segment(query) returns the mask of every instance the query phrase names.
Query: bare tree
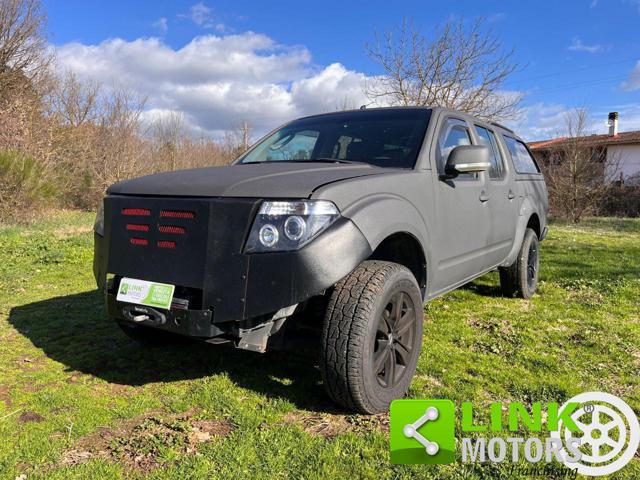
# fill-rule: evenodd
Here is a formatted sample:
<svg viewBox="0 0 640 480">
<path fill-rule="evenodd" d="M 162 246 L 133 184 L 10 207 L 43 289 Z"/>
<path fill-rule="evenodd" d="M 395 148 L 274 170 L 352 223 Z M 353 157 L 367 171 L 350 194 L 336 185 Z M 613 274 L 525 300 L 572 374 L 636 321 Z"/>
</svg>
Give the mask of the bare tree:
<svg viewBox="0 0 640 480">
<path fill-rule="evenodd" d="M 589 138 L 588 123 L 588 112 L 586 108 L 577 108 L 565 114 L 564 119 L 565 138 L 551 149 L 542 163 L 548 188 L 552 212 L 577 224 L 585 214 L 595 213 L 598 205 L 606 199 L 614 185 L 619 169 L 619 158 L 607 152 L 605 148 L 595 143 Z"/>
<path fill-rule="evenodd" d="M 153 122 L 152 127 L 154 145 L 157 157 L 167 170 L 175 170 L 178 165 L 178 155 L 183 141 L 185 137 L 184 126 L 184 117 L 182 113 L 178 112 L 171 112 L 167 115 L 160 116 Z"/>
<path fill-rule="evenodd" d="M 149 166 L 142 153 L 145 141 L 140 137 L 140 120 L 146 100 L 137 96 L 123 87 L 116 86 L 111 94 L 102 100 L 103 109 L 97 122 L 95 148 L 97 158 L 90 166 L 90 172 L 96 195 L 101 196 L 109 185 L 115 182 L 149 172 Z"/>
<path fill-rule="evenodd" d="M 57 81 L 54 89 L 51 95 L 51 101 L 52 113 L 60 116 L 61 123 L 74 127 L 79 127 L 96 121 L 99 114 L 100 85 L 93 81 L 80 82 L 73 73 L 67 72 Z"/>
<path fill-rule="evenodd" d="M 349 97 L 348 95 L 344 95 L 339 101 L 336 101 L 334 109 L 336 111 L 344 111 L 353 110 L 357 109 L 361 107 L 354 99 Z"/>
<path fill-rule="evenodd" d="M 18 149 L 38 159 L 46 151 L 49 134 L 49 122 L 42 114 L 43 94 L 50 78 L 48 66 L 50 60 L 44 30 L 47 19 L 38 0 L 0 0 L 0 150 Z"/>
<path fill-rule="evenodd" d="M 512 61 L 513 50 L 505 51 L 491 31 L 484 29 L 482 18 L 469 25 L 462 21 L 449 21 L 431 37 L 424 36 L 415 29 L 411 21 L 406 19 L 400 27 L 375 36 L 375 41 L 365 47 L 369 56 L 382 67 L 384 74 L 368 82 L 364 91 L 372 101 L 393 105 L 442 106 L 463 111 L 487 119 L 505 120 L 517 116 L 522 95 L 502 91 L 505 82 L 517 67 Z"/>
<path fill-rule="evenodd" d="M 24 87 L 26 83 L 32 87 L 48 74 L 48 68 L 51 58 L 47 45 L 45 32 L 46 22 L 46 15 L 43 11 L 39 0 L 0 0 L 0 97 L 5 97 L 9 90 L 18 87 Z"/>
<path fill-rule="evenodd" d="M 224 142 L 225 147 L 230 153 L 233 158 L 237 157 L 248 150 L 251 144 L 251 136 L 253 128 L 249 121 L 244 120 L 232 126 L 232 129 L 225 135 Z"/>
</svg>

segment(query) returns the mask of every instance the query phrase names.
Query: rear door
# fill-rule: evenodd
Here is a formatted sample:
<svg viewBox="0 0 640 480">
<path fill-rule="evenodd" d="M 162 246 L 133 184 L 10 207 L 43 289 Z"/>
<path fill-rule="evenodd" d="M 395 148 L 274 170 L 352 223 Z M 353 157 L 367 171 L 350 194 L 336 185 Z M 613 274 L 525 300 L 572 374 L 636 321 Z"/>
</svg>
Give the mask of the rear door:
<svg viewBox="0 0 640 480">
<path fill-rule="evenodd" d="M 488 180 L 488 191 L 489 199 L 487 203 L 489 216 L 490 228 L 486 253 L 488 262 L 492 267 L 500 264 L 508 255 L 512 247 L 516 232 L 518 200 L 516 196 L 514 173 L 508 166 L 508 162 L 505 161 L 507 153 L 501 144 L 495 132 L 492 128 L 475 124 L 475 127 L 479 143 L 488 147 L 491 155 L 491 167 L 487 174 Z"/>
<path fill-rule="evenodd" d="M 437 272 L 432 285 L 432 294 L 436 294 L 459 284 L 475 276 L 486 268 L 487 262 L 485 254 L 489 240 L 490 220 L 489 209 L 486 203 L 488 199 L 486 174 L 482 173 L 462 174 L 452 179 L 443 178 L 445 164 L 451 151 L 457 146 L 475 144 L 471 127 L 462 117 L 448 115 L 440 118 L 435 144 L 432 148 L 432 164 L 438 175 L 433 176 L 436 207 L 437 228 L 433 235 L 435 242 L 432 254 L 436 263 Z"/>
</svg>

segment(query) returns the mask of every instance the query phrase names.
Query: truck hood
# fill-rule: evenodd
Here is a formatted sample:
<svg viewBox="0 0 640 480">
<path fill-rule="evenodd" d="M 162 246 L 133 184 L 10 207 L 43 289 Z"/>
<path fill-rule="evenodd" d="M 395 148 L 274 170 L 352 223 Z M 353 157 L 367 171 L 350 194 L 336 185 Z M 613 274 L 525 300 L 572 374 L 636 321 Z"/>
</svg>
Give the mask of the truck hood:
<svg viewBox="0 0 640 480">
<path fill-rule="evenodd" d="M 369 165 L 329 164 L 315 162 L 295 163 L 274 163 L 232 165 L 221 167 L 213 167 L 183 170 L 154 174 L 117 183 L 108 188 L 107 194 L 198 197 L 259 197 L 282 198 L 305 198 L 310 196 L 318 187 L 350 178 L 381 174 L 389 170 Z"/>
</svg>

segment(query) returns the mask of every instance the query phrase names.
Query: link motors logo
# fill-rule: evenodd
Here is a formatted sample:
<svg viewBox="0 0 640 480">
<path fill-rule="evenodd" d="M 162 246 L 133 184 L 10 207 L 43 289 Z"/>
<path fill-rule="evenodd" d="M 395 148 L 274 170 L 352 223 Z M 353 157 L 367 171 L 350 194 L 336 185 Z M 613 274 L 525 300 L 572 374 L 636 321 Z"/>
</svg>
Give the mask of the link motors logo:
<svg viewBox="0 0 640 480">
<path fill-rule="evenodd" d="M 537 401 L 528 408 L 517 402 L 511 402 L 506 406 L 496 403 L 490 405 L 487 422 L 477 421 L 471 402 L 464 402 L 461 407 L 461 440 L 457 441 L 455 436 L 456 414 L 454 404 L 447 400 L 397 400 L 391 404 L 391 459 L 393 463 L 443 464 L 456 461 L 456 442 L 461 448 L 459 459 L 465 463 L 480 462 L 517 462 L 522 459 L 531 464 L 561 462 L 573 472 L 593 476 L 608 475 L 621 469 L 634 457 L 640 443 L 640 425 L 631 407 L 618 397 L 603 392 L 587 392 L 571 398 L 561 406 L 553 402 L 543 405 Z M 533 434 L 524 438 L 513 434 L 527 429 Z"/>
</svg>

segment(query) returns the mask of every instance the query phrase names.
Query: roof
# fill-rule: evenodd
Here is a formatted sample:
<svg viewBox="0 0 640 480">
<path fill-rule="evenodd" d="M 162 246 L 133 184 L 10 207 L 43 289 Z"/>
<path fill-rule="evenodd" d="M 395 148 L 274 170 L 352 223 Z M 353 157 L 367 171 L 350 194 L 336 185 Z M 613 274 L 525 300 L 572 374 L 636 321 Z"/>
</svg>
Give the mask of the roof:
<svg viewBox="0 0 640 480">
<path fill-rule="evenodd" d="M 602 146 L 622 144 L 640 144 L 640 131 L 632 131 L 630 132 L 621 132 L 614 136 L 607 134 L 577 137 L 582 141 L 591 146 Z M 532 150 L 551 149 L 563 146 L 565 144 L 571 141 L 575 141 L 577 138 L 565 137 L 560 137 L 558 138 L 531 142 L 527 143 Z"/>
<path fill-rule="evenodd" d="M 366 115 L 367 113 L 383 111 L 417 111 L 430 112 L 436 108 L 425 106 L 387 106 L 385 107 L 370 107 L 341 110 L 319 113 L 296 118 L 294 120 L 310 119 L 320 117 L 347 114 L 360 113 Z"/>
</svg>

